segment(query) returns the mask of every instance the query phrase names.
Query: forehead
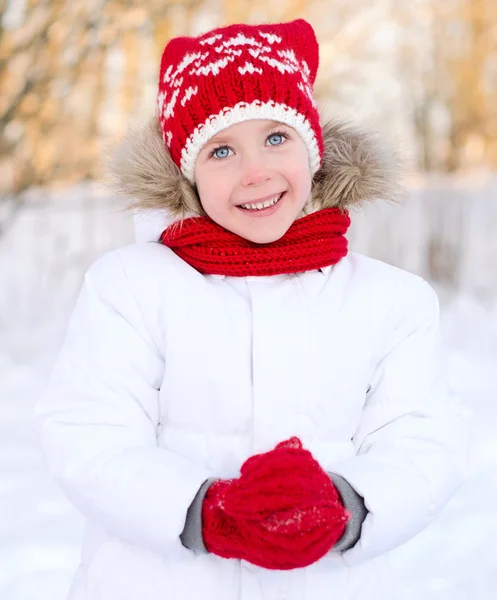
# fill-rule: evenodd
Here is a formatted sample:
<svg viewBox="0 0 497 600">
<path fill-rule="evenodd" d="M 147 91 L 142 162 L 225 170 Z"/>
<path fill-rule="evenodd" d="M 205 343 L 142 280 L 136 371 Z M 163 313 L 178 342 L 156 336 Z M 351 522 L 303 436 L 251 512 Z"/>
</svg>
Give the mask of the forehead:
<svg viewBox="0 0 497 600">
<path fill-rule="evenodd" d="M 270 120 L 262 120 L 254 119 L 235 124 L 225 129 L 218 133 L 209 140 L 208 144 L 224 142 L 224 143 L 250 133 L 263 134 L 277 127 L 288 127 L 281 122 Z"/>
</svg>

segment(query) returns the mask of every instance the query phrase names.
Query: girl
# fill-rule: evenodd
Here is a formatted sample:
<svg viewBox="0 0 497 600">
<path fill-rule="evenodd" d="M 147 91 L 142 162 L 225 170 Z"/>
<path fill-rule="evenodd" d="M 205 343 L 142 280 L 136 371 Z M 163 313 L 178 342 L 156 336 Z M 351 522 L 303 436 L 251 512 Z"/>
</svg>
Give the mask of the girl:
<svg viewBox="0 0 497 600">
<path fill-rule="evenodd" d="M 71 500 L 88 519 L 81 564 L 70 593 L 71 600 L 304 600 L 389 598 L 387 553 L 424 529 L 461 485 L 466 467 L 467 414 L 446 388 L 438 354 L 438 301 L 431 287 L 417 276 L 347 250 L 348 210 L 371 198 L 392 196 L 395 186 L 387 157 L 370 137 L 334 123 L 321 127 L 312 88 L 318 65 L 318 44 L 310 24 L 302 20 L 284 24 L 224 27 L 195 38 L 174 38 L 165 49 L 160 68 L 158 117 L 151 126 L 128 140 L 113 163 L 121 188 L 151 212 L 137 222 L 138 243 L 107 253 L 88 270 L 50 386 L 36 410 L 50 467 Z"/>
</svg>

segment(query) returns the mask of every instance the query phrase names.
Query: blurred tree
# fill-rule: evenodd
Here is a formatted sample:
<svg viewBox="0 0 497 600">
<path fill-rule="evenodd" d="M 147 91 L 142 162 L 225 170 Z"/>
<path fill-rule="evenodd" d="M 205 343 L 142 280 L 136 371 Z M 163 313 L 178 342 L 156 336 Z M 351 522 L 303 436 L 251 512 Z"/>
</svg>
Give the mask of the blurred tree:
<svg viewBox="0 0 497 600">
<path fill-rule="evenodd" d="M 497 167 L 497 72 L 495 65 L 497 56 L 497 3 L 493 0 L 417 0 L 413 2 L 400 0 L 393 7 L 392 14 L 398 24 L 399 38 L 398 64 L 405 91 L 404 98 L 414 125 L 420 166 L 423 170 L 452 172 L 469 167 L 482 166 Z"/>
<path fill-rule="evenodd" d="M 88 163 L 82 115 L 74 112 L 73 98 L 78 92 L 78 86 L 90 67 L 94 68 L 101 56 L 98 51 L 102 43 L 97 34 L 97 23 L 102 21 L 104 1 L 94 1 L 90 11 L 86 9 L 84 4 L 71 4 L 65 0 L 27 0 L 23 23 L 13 31 L 1 30 L 0 70 L 1 99 L 0 120 L 0 145 L 3 161 L 10 152 L 11 190 L 20 191 L 31 185 L 50 181 L 59 174 L 63 176 L 69 175 L 68 166 L 77 151 L 82 164 Z M 91 105 L 91 96 L 87 96 L 86 102 Z M 84 168 L 78 174 L 87 175 Z"/>
<path fill-rule="evenodd" d="M 497 141 L 496 134 L 489 125 L 496 114 L 495 109 L 497 98 L 496 82 L 489 81 L 488 68 L 492 56 L 495 61 L 497 23 L 497 6 L 494 0 L 467 0 L 456 4 L 458 11 L 456 18 L 458 22 L 463 24 L 461 28 L 463 34 L 459 40 L 459 51 L 453 58 L 445 56 L 441 45 L 439 49 L 442 64 L 446 63 L 452 84 L 448 98 L 448 106 L 450 113 L 450 143 L 446 163 L 447 171 L 455 171 L 465 166 L 471 166 L 483 163 L 486 157 L 493 167 L 497 167 L 496 157 L 489 152 L 490 148 Z"/>
<path fill-rule="evenodd" d="M 19 192 L 33 185 L 44 184 L 59 180 L 70 181 L 95 177 L 100 171 L 99 161 L 102 143 L 102 124 L 109 93 L 113 94 L 111 111 L 121 115 L 121 124 L 116 128 L 116 120 L 112 121 L 115 130 L 110 138 L 122 135 L 127 117 L 135 112 L 144 86 L 142 73 L 144 61 L 154 61 L 144 51 L 150 36 L 155 39 L 155 61 L 165 42 L 174 32 L 174 11 L 186 11 L 186 22 L 200 2 L 192 0 L 188 2 L 151 0 L 146 10 L 139 0 L 94 0 L 87 2 L 68 0 L 27 0 L 15 28 L 4 28 L 5 17 L 16 1 L 2 0 L 0 6 L 0 172 L 3 176 L 0 190 Z M 108 89 L 111 70 L 120 71 L 118 89 Z"/>
</svg>

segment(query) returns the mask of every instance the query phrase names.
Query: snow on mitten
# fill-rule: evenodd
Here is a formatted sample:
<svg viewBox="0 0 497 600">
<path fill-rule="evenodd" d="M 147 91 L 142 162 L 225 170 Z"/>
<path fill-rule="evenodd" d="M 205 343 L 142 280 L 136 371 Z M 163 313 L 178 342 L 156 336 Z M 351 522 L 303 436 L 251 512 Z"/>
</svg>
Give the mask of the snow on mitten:
<svg viewBox="0 0 497 600">
<path fill-rule="evenodd" d="M 239 558 L 269 569 L 289 569 L 307 566 L 325 555 L 342 536 L 349 516 L 342 504 L 338 493 L 330 478 L 308 451 L 304 449 L 299 439 L 294 437 L 277 445 L 275 449 L 249 458 L 241 468 L 241 476 L 237 479 L 217 482 L 209 488 L 203 507 L 203 530 L 204 542 L 208 550 L 226 558 Z"/>
</svg>

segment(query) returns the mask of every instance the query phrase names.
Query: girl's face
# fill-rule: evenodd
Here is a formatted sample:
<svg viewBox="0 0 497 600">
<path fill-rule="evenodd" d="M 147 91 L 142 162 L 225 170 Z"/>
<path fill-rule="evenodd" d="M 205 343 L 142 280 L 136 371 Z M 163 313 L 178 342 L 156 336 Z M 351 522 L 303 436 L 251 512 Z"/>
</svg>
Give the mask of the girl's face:
<svg viewBox="0 0 497 600">
<path fill-rule="evenodd" d="M 300 214 L 310 194 L 312 180 L 307 149 L 303 141 L 294 129 L 278 122 L 266 120 L 251 120 L 233 125 L 214 136 L 202 149 L 195 164 L 195 176 L 197 188 L 203 208 L 211 219 L 226 229 L 254 243 L 270 243 L 282 237 Z"/>
</svg>

